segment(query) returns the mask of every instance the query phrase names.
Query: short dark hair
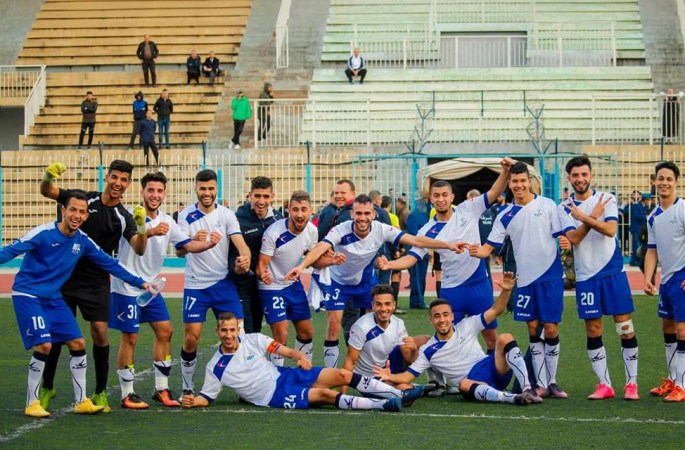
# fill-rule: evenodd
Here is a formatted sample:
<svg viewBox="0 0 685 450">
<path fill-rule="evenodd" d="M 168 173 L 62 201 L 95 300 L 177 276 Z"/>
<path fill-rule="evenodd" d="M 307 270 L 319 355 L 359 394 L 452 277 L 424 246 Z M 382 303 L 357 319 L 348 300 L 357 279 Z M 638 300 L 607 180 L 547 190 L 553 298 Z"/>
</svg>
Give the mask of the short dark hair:
<svg viewBox="0 0 685 450">
<path fill-rule="evenodd" d="M 530 172 L 528 168 L 527 164 L 524 163 L 519 161 L 520 162 L 516 162 L 511 168 L 510 171 L 510 175 L 524 174 L 525 173 L 529 178 L 530 176 Z"/>
<path fill-rule="evenodd" d="M 289 204 L 293 202 L 306 202 L 304 201 L 311 203 L 311 198 L 309 194 L 305 191 L 301 190 L 297 190 L 292 193 L 289 202 Z"/>
<path fill-rule="evenodd" d="M 565 167 L 566 173 L 570 174 L 571 170 L 576 167 L 588 166 L 591 172 L 592 170 L 591 162 L 587 155 L 581 155 L 572 158 L 568 161 Z"/>
<path fill-rule="evenodd" d="M 110 164 L 108 170 L 108 174 L 114 171 L 118 171 L 126 173 L 132 175 L 134 167 L 131 163 L 123 160 L 113 160 Z"/>
<path fill-rule="evenodd" d="M 381 208 L 386 208 L 392 205 L 392 197 L 388 196 L 383 196 L 381 202 Z"/>
<path fill-rule="evenodd" d="M 368 195 L 364 194 L 361 194 L 354 198 L 354 203 L 363 204 L 371 204 L 373 203 L 371 199 Z"/>
<path fill-rule="evenodd" d="M 431 189 L 436 188 L 449 188 L 450 192 L 452 192 L 452 188 L 451 184 L 447 181 L 443 180 L 437 180 L 431 185 Z"/>
<path fill-rule="evenodd" d="M 371 290 L 371 293 L 374 297 L 378 295 L 384 295 L 388 294 L 394 297 L 394 293 L 393 289 L 390 285 L 386 284 L 379 284 L 374 286 Z"/>
<path fill-rule="evenodd" d="M 429 311 L 432 311 L 433 308 L 438 306 L 445 305 L 449 306 L 451 310 L 452 309 L 450 303 L 447 301 L 441 298 L 437 298 L 430 303 L 429 307 Z"/>
<path fill-rule="evenodd" d="M 88 202 L 88 198 L 87 194 L 84 190 L 78 189 L 71 189 L 73 190 L 68 190 L 65 198 L 64 205 L 62 205 L 66 208 L 68 206 L 71 199 L 82 200 L 86 202 L 87 203 Z"/>
<path fill-rule="evenodd" d="M 89 90 L 89 91 L 86 92 L 86 95 L 90 95 L 88 94 L 92 95 L 93 93 L 93 92 Z"/>
<path fill-rule="evenodd" d="M 382 195 L 380 191 L 376 190 L 370 190 L 368 194 L 370 198 L 374 201 L 378 198 L 382 198 Z"/>
<path fill-rule="evenodd" d="M 167 177 L 160 171 L 153 173 L 148 173 L 142 177 L 141 182 L 142 187 L 145 188 L 148 182 L 161 182 L 164 186 L 166 188 L 167 181 Z"/>
<path fill-rule="evenodd" d="M 347 179 L 341 179 L 337 181 L 336 180 L 336 184 L 348 184 L 352 191 L 355 192 L 356 192 L 356 188 L 354 183 L 351 180 Z"/>
<path fill-rule="evenodd" d="M 237 316 L 232 312 L 221 312 L 217 317 L 217 328 L 221 322 L 236 319 L 237 321 Z"/>
<path fill-rule="evenodd" d="M 258 176 L 251 180 L 251 186 L 250 190 L 261 189 L 269 189 L 273 190 L 273 183 L 271 179 L 267 177 L 262 176 Z"/>
<path fill-rule="evenodd" d="M 655 166 L 655 176 L 660 170 L 664 169 L 668 169 L 672 171 L 673 171 L 676 180 L 680 177 L 680 173 L 679 169 L 676 164 L 670 161 L 662 161 Z"/>
<path fill-rule="evenodd" d="M 195 178 L 196 183 L 199 182 L 205 182 L 214 180 L 218 180 L 217 173 L 210 169 L 205 169 L 198 172 Z"/>
</svg>

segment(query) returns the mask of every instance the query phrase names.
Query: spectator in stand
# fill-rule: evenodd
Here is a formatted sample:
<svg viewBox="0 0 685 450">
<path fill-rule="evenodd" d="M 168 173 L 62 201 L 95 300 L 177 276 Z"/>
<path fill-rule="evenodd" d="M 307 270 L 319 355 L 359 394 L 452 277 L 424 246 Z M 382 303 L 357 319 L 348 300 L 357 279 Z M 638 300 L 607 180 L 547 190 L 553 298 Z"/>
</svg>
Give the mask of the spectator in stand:
<svg viewBox="0 0 685 450">
<path fill-rule="evenodd" d="M 146 118 L 146 114 L 148 111 L 148 103 L 144 100 L 144 96 L 141 90 L 135 94 L 135 99 L 132 105 L 132 109 L 134 122 L 129 145 L 127 149 L 131 150 L 135 142 L 136 137 L 140 134 L 140 125 L 142 121 Z"/>
<path fill-rule="evenodd" d="M 150 36 L 146 33 L 144 36 L 144 41 L 139 44 L 137 51 L 137 56 L 142 62 L 142 68 L 144 77 L 145 85 L 149 86 L 149 73 L 151 74 L 152 80 L 152 85 L 156 87 L 156 72 L 155 65 L 159 52 L 155 42 L 150 40 Z"/>
<path fill-rule="evenodd" d="M 206 77 L 208 77 L 210 81 L 210 86 L 214 86 L 214 79 L 222 73 L 219 67 L 220 62 L 218 58 L 216 58 L 214 52 L 210 51 L 208 56 L 205 60 L 202 66 L 202 71 Z"/>
<path fill-rule="evenodd" d="M 240 150 L 240 135 L 242 134 L 246 121 L 252 117 L 252 112 L 249 100 L 243 93 L 242 89 L 238 89 L 237 95 L 232 101 L 231 106 L 233 113 L 234 131 L 234 135 L 232 139 L 233 149 Z"/>
<path fill-rule="evenodd" d="M 156 123 L 152 118 L 152 111 L 147 111 L 145 120 L 141 121 L 140 128 L 141 143 L 142 143 L 145 159 L 146 168 L 149 168 L 149 151 L 151 147 L 155 160 L 155 164 L 159 166 L 159 155 L 155 140 Z"/>
<path fill-rule="evenodd" d="M 87 129 L 89 133 L 88 144 L 87 146 L 89 150 L 92 145 L 96 120 L 96 112 L 98 107 L 97 100 L 93 96 L 92 91 L 87 91 L 86 96 L 81 105 L 82 119 L 81 129 L 79 139 L 78 149 L 82 149 L 83 140 Z"/>
<path fill-rule="evenodd" d="M 674 88 L 669 88 L 663 98 L 662 129 L 662 134 L 668 144 L 672 143 L 679 134 L 680 116 L 680 107 L 681 101 L 680 96 L 676 94 Z"/>
<path fill-rule="evenodd" d="M 360 48 L 354 48 L 352 56 L 348 59 L 347 66 L 345 73 L 348 79 L 349 84 L 354 85 L 353 76 L 359 76 L 360 78 L 359 84 L 363 84 L 367 71 L 364 58 L 360 54 Z"/>
<path fill-rule="evenodd" d="M 259 98 L 260 99 L 258 111 L 259 128 L 258 133 L 258 141 L 266 140 L 268 131 L 270 130 L 271 123 L 270 122 L 270 109 L 273 102 L 274 95 L 273 94 L 273 87 L 271 83 L 265 81 L 263 90 Z"/>
<path fill-rule="evenodd" d="M 170 116 L 173 112 L 173 105 L 172 101 L 169 97 L 168 90 L 163 88 L 161 95 L 157 100 L 153 108 L 155 113 L 157 113 L 159 129 L 159 148 L 162 148 L 163 138 L 164 137 L 166 144 L 166 149 L 170 149 L 169 131 L 170 127 Z"/>
<path fill-rule="evenodd" d="M 185 208 L 185 206 L 184 202 L 179 202 L 178 205 L 177 211 L 175 211 L 172 215 L 173 220 L 177 223 L 178 223 L 178 216 L 181 211 Z"/>
<path fill-rule="evenodd" d="M 187 59 L 186 63 L 187 73 L 187 85 L 189 85 L 191 80 L 195 80 L 197 86 L 199 83 L 201 72 L 202 61 L 196 50 L 192 50 L 190 55 Z"/>
</svg>

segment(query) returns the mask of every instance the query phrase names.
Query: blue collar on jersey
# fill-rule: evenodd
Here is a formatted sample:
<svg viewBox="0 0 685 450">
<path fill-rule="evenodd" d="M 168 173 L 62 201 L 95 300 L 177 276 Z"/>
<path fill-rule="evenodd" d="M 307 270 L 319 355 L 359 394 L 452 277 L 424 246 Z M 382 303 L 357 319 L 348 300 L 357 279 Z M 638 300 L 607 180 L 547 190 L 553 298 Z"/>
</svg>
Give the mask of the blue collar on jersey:
<svg viewBox="0 0 685 450">
<path fill-rule="evenodd" d="M 571 200 L 573 203 L 577 206 L 581 205 L 584 201 L 575 199 L 575 192 L 573 193 L 571 193 L 569 197 L 569 205 Z M 596 195 L 596 193 L 597 193 L 595 189 L 592 190 L 592 195 L 591 197 Z"/>
<path fill-rule="evenodd" d="M 515 199 L 512 199 L 512 205 L 516 206 L 523 207 L 527 206 L 527 204 L 525 205 L 520 205 L 516 204 Z M 538 195 L 534 193 L 533 194 L 534 198 L 533 201 L 537 199 L 538 197 Z M 529 204 L 533 202 L 532 201 L 528 203 Z"/>
</svg>

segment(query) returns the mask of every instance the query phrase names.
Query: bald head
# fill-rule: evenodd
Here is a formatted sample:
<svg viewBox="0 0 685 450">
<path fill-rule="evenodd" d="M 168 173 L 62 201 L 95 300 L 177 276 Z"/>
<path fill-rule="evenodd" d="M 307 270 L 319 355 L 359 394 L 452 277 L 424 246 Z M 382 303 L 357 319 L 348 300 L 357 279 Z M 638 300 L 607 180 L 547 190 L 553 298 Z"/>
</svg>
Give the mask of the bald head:
<svg viewBox="0 0 685 450">
<path fill-rule="evenodd" d="M 478 197 L 481 195 L 480 191 L 476 189 L 473 189 L 467 192 L 466 197 L 468 199 L 473 199 Z"/>
</svg>

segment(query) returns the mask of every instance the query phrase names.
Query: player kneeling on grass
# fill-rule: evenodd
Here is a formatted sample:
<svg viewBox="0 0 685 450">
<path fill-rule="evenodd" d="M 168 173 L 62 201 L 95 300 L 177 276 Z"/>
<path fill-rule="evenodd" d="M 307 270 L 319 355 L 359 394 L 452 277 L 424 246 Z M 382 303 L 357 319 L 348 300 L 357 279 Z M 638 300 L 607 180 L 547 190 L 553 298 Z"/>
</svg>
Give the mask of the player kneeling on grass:
<svg viewBox="0 0 685 450">
<path fill-rule="evenodd" d="M 385 368 L 375 367 L 375 373 L 382 381 L 389 381 L 396 384 L 409 383 L 427 369 L 431 369 L 444 375 L 450 383 L 458 387 L 465 399 L 485 402 L 504 403 L 523 405 L 542 402 L 541 398 L 531 389 L 527 369 L 519 347 L 511 334 L 505 333 L 498 336 L 494 353 L 486 355 L 478 341 L 478 334 L 497 318 L 505 309 L 516 280 L 511 272 L 505 272 L 502 283 L 495 282 L 503 289 L 492 307 L 478 315 L 469 317 L 453 325 L 453 313 L 450 305 L 446 300 L 438 299 L 430 304 L 430 320 L 436 331 L 436 335 L 420 348 L 418 357 L 404 373 L 392 374 L 388 362 Z M 517 395 L 503 391 L 511 380 L 513 372 L 523 389 L 523 393 Z"/>
<path fill-rule="evenodd" d="M 26 349 L 34 348 L 33 356 L 29 365 L 29 371 L 25 414 L 34 417 L 47 417 L 51 415 L 41 406 L 38 396 L 42 374 L 53 343 L 66 343 L 71 352 L 70 367 L 76 402 L 74 412 L 80 414 L 93 414 L 103 410 L 104 406 L 95 406 L 86 395 L 86 373 L 87 363 L 84 340 L 75 317 L 62 298 L 61 289 L 81 258 L 85 257 L 101 269 L 134 286 L 148 289 L 148 283 L 128 271 L 116 260 L 105 253 L 84 233 L 79 228 L 88 218 L 88 197 L 84 191 L 72 190 L 66 195 L 65 206 L 61 207 L 62 221 L 45 224 L 35 228 L 13 244 L 0 249 L 0 264 L 11 260 L 20 255 L 26 254 L 12 287 L 13 304 L 20 332 Z"/>
<path fill-rule="evenodd" d="M 183 406 L 187 408 L 207 406 L 217 398 L 223 386 L 230 387 L 243 399 L 258 406 L 291 409 L 305 409 L 312 405 L 330 404 L 342 409 L 373 409 L 387 411 L 400 411 L 403 403 L 412 402 L 420 392 L 413 389 L 401 391 L 382 382 L 340 369 L 314 367 L 303 353 L 280 344 L 269 337 L 259 333 L 240 335 L 237 319 L 233 313 L 221 313 L 218 318 L 216 331 L 221 341 L 220 347 L 206 366 L 205 382 L 198 396 L 187 394 L 182 397 Z M 272 353 L 297 361 L 298 368 L 275 367 L 265 356 Z M 351 396 L 336 392 L 332 388 L 346 385 L 353 387 L 361 393 L 383 398 L 383 400 Z"/>
<path fill-rule="evenodd" d="M 396 305 L 392 287 L 384 284 L 374 286 L 371 292 L 373 297 L 372 304 L 373 312 L 366 314 L 354 323 L 351 329 L 344 369 L 349 370 L 367 377 L 374 377 L 374 368 L 378 366 L 384 366 L 388 360 L 392 374 L 404 372 L 409 364 L 413 363 L 418 356 L 418 346 L 428 342 L 429 336 L 409 337 L 403 320 L 393 315 Z M 415 387 L 410 384 L 399 384 L 394 387 L 401 389 L 410 389 Z M 422 392 L 424 386 L 419 386 L 415 388 Z"/>
</svg>

